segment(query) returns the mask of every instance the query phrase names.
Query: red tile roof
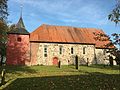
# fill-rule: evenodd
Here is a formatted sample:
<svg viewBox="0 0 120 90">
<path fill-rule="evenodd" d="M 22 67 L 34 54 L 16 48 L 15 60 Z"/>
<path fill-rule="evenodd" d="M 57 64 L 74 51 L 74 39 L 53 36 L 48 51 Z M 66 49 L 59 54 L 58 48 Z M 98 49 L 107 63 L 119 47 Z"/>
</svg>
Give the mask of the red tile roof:
<svg viewBox="0 0 120 90">
<path fill-rule="evenodd" d="M 96 47 L 101 48 L 105 48 L 104 44 L 108 43 L 110 41 L 103 41 L 95 40 L 94 37 L 95 39 L 95 34 L 93 33 L 105 33 L 101 30 L 92 28 L 79 28 L 67 26 L 59 26 L 47 25 L 43 24 L 30 34 L 30 41 L 43 42 L 54 42 L 69 43 L 74 43 L 89 44 L 95 44 Z"/>
</svg>

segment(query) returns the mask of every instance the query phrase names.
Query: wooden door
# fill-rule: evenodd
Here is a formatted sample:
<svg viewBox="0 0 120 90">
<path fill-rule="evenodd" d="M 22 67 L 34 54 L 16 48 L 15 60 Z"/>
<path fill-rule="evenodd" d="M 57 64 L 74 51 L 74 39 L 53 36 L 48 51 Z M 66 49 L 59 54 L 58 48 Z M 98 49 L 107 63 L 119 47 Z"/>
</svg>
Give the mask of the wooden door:
<svg viewBox="0 0 120 90">
<path fill-rule="evenodd" d="M 58 65 L 58 59 L 59 58 L 55 57 L 53 59 L 53 65 Z"/>
</svg>

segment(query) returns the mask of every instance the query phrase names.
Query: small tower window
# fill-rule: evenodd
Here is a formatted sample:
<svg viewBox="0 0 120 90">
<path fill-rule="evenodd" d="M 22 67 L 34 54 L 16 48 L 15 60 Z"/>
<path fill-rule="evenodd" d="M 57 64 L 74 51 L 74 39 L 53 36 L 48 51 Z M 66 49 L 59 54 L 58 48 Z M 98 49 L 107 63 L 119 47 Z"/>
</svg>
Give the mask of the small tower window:
<svg viewBox="0 0 120 90">
<path fill-rule="evenodd" d="M 71 54 L 75 53 L 74 52 L 74 50 L 72 46 L 71 48 Z"/>
<path fill-rule="evenodd" d="M 83 47 L 83 54 L 85 54 L 85 47 Z"/>
<path fill-rule="evenodd" d="M 17 40 L 19 42 L 21 42 L 21 37 L 18 37 Z"/>
</svg>

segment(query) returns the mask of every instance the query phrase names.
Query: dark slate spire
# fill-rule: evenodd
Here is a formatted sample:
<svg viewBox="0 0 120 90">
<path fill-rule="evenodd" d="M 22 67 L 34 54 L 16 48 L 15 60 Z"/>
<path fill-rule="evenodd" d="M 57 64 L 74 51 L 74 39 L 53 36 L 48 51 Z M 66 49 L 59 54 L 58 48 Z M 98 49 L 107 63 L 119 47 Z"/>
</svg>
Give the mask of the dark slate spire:
<svg viewBox="0 0 120 90">
<path fill-rule="evenodd" d="M 24 28 L 25 30 L 25 26 L 22 18 L 21 16 L 20 18 L 17 24 L 16 23 L 16 28 Z"/>
<path fill-rule="evenodd" d="M 17 24 L 16 23 L 16 28 L 24 28 L 25 30 L 25 26 L 22 18 L 22 8 L 23 8 L 21 3 L 21 13 L 20 18 Z"/>
<path fill-rule="evenodd" d="M 21 13 L 20 18 L 14 29 L 8 32 L 10 34 L 28 34 L 30 33 L 26 30 L 22 17 L 22 6 L 21 9 Z"/>
</svg>

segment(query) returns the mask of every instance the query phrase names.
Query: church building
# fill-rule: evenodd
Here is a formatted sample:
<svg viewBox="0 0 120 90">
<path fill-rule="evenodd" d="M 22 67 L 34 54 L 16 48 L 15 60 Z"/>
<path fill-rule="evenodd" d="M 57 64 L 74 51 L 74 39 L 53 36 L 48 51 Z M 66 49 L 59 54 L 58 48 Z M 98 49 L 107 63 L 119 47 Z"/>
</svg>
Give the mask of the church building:
<svg viewBox="0 0 120 90">
<path fill-rule="evenodd" d="M 75 62 L 75 56 L 77 55 L 79 60 L 79 64 L 86 64 L 87 62 L 90 64 L 107 64 L 109 61 L 106 59 L 107 55 L 106 50 L 109 49 L 104 46 L 107 43 L 111 41 L 104 41 L 96 40 L 95 37 L 95 33 L 104 33 L 103 31 L 98 29 L 92 28 L 82 28 L 67 26 L 62 26 L 48 25 L 44 24 L 38 27 L 37 29 L 30 33 L 27 31 L 23 22 L 22 15 L 19 20 L 14 29 L 8 32 L 7 52 L 7 54 L 6 59 L 7 57 L 6 64 L 9 65 L 29 65 L 27 66 L 36 65 L 57 65 L 60 60 L 62 65 L 67 65 L 74 64 Z"/>
</svg>

